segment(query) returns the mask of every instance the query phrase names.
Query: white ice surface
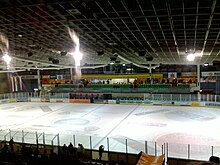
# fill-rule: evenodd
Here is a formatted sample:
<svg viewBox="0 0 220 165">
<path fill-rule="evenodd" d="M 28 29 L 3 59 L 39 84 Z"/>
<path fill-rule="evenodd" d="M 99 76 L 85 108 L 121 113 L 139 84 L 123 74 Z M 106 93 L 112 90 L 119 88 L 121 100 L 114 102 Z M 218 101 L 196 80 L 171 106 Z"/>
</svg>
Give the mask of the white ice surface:
<svg viewBox="0 0 220 165">
<path fill-rule="evenodd" d="M 110 150 L 125 152 L 126 150 L 125 143 L 127 138 L 128 152 L 137 153 L 140 151 L 146 151 L 144 144 L 147 140 L 147 152 L 151 154 L 155 154 L 155 145 L 152 141 L 157 141 L 157 154 L 161 154 L 163 144 L 169 142 L 169 156 L 187 158 L 187 144 L 191 144 L 190 148 L 191 152 L 191 158 L 207 159 L 211 153 L 211 146 L 220 146 L 220 109 L 214 108 L 163 106 L 126 105 L 94 104 L 49 103 L 29 103 L 18 103 L 4 104 L 0 105 L 0 139 L 9 138 L 8 129 L 12 130 L 11 135 L 17 141 L 21 141 L 23 129 L 25 137 L 25 142 L 36 143 L 36 131 L 39 137 L 39 143 L 43 143 L 43 138 L 42 131 L 45 135 L 46 143 L 51 144 L 51 140 L 59 133 L 60 140 L 60 144 L 68 143 L 74 139 L 73 135 L 75 135 L 75 144 L 82 143 L 87 148 L 91 147 L 97 149 L 100 144 L 107 146 L 107 138 L 109 138 L 109 144 Z M 220 147 L 214 147 L 215 155 L 220 155 Z M 57 138 L 52 141 L 57 145 Z M 90 144 L 90 135 L 92 142 Z"/>
</svg>

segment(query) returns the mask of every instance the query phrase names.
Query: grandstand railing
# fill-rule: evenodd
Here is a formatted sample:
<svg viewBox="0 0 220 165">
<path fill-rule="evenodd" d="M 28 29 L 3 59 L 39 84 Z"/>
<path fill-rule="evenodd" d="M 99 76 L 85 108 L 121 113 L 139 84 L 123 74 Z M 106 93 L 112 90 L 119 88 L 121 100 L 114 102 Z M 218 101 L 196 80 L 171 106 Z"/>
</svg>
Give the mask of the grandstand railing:
<svg viewBox="0 0 220 165">
<path fill-rule="evenodd" d="M 66 143 L 67 145 L 71 142 L 76 148 L 80 142 L 86 149 L 97 150 L 101 144 L 105 146 L 105 151 L 112 152 L 117 152 L 133 154 L 138 154 L 141 150 L 148 154 L 157 156 L 164 154 L 167 160 L 168 157 L 185 159 L 198 160 L 208 160 L 210 156 L 220 156 L 220 146 L 212 146 L 188 144 L 166 143 L 160 144 L 156 142 L 150 141 L 137 140 L 113 137 L 99 137 L 79 135 L 51 134 L 47 134 L 43 132 L 42 133 L 36 132 L 31 132 L 12 130 L 0 130 L 0 140 L 9 141 L 13 137 L 14 141 L 20 143 L 26 143 L 39 145 L 43 146 L 50 145 L 57 151 L 57 146 L 61 146 Z"/>
<path fill-rule="evenodd" d="M 154 101 L 193 101 L 212 102 L 220 102 L 220 95 L 206 94 L 157 94 L 145 93 L 143 98 L 139 97 L 140 101 L 141 99 Z M 9 99 L 18 99 L 18 101 L 26 100 L 30 100 L 30 98 L 43 98 L 47 99 L 51 98 L 56 99 L 68 99 L 70 98 L 70 94 L 68 93 L 56 93 L 50 94 L 52 93 L 44 94 L 43 94 L 35 92 L 33 93 L 24 92 L 22 93 L 12 93 L 0 94 L 0 100 Z M 126 93 L 123 98 L 126 100 Z M 85 98 L 85 96 L 81 96 L 81 98 Z M 132 100 L 136 100 L 134 99 L 129 99 Z"/>
<path fill-rule="evenodd" d="M 197 145 L 191 144 L 182 144 L 166 143 L 160 144 L 156 142 L 151 141 L 137 140 L 127 138 L 117 137 L 98 137 L 73 134 L 68 134 L 60 132 L 54 133 L 35 132 L 31 131 L 23 130 L 11 130 L 8 128 L 4 128 L 2 127 L 0 131 L 0 140 L 9 141 L 13 137 L 15 142 L 18 142 L 34 144 L 51 145 L 55 147 L 72 142 L 75 147 L 79 143 L 83 144 L 86 149 L 93 149 L 98 150 L 99 145 L 104 144 L 106 152 L 107 151 L 121 152 L 128 153 L 133 153 L 137 154 L 138 152 L 143 151 L 151 155 L 158 155 L 165 154 L 165 157 L 181 158 L 185 159 L 200 160 L 208 160 L 211 155 L 220 156 L 220 146 Z M 183 101 L 193 101 L 216 102 L 220 102 L 220 95 L 199 95 L 193 94 L 189 95 L 181 94 L 144 94 L 144 101 L 148 100 L 155 101 Z M 2 103 L 7 103 L 17 101 L 29 101 L 33 98 L 39 98 L 37 99 L 45 98 L 45 100 L 50 99 L 69 99 L 69 94 L 67 93 L 41 94 L 37 93 L 11 93 L 7 94 L 0 94 L 0 100 Z M 4 100 L 11 100 L 7 102 L 4 102 Z M 142 104 L 140 101 L 136 104 Z"/>
<path fill-rule="evenodd" d="M 220 102 L 220 95 L 204 94 L 144 94 L 144 98 L 145 100 L 162 101 L 193 101 L 211 102 Z"/>
</svg>

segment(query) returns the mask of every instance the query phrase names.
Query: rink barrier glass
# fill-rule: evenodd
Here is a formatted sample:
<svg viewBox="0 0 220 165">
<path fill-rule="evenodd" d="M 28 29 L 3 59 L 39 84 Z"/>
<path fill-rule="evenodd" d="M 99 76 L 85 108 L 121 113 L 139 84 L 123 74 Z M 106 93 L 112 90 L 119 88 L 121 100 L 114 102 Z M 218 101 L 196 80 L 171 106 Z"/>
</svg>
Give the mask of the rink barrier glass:
<svg viewBox="0 0 220 165">
<path fill-rule="evenodd" d="M 92 150 L 97 150 L 100 145 L 105 145 L 105 151 L 112 152 L 116 152 L 133 154 L 137 154 L 142 151 L 150 155 L 158 156 L 164 154 L 166 161 L 168 157 L 175 158 L 194 160 L 209 160 L 210 156 L 220 156 L 220 146 L 214 146 L 187 144 L 170 143 L 166 143 L 158 144 L 157 142 L 149 141 L 139 141 L 131 139 L 116 138 L 108 137 L 99 137 L 79 135 L 70 135 L 67 138 L 66 135 L 58 134 L 50 134 L 35 132 L 36 133 L 31 132 L 8 130 L 6 131 L 1 129 L 0 134 L 0 140 L 5 141 L 9 141 L 13 136 L 14 142 L 33 144 L 47 146 L 45 145 L 50 145 L 54 148 L 57 148 L 57 146 L 63 146 L 63 143 L 67 145 L 71 142 L 77 148 L 79 143 L 83 144 L 84 148 Z"/>
<path fill-rule="evenodd" d="M 220 95 L 202 94 L 156 94 L 144 93 L 146 94 L 142 94 L 144 98 L 126 98 L 126 94 L 125 93 L 124 97 L 117 98 L 113 98 L 121 101 L 117 103 L 121 103 L 142 104 L 147 104 L 150 102 L 154 101 L 173 102 L 173 101 L 180 102 L 188 102 L 194 101 L 209 102 L 214 102 L 215 103 L 220 102 Z M 0 94 L 0 103 L 6 103 L 10 101 L 12 102 L 21 101 L 25 102 L 26 101 L 31 101 L 31 99 L 46 102 L 50 102 L 50 100 L 56 100 L 57 98 L 57 102 L 61 101 L 65 102 L 69 102 L 70 97 L 70 93 L 53 93 L 43 94 L 35 92 L 33 93 L 23 92 L 21 93 L 10 93 Z M 99 98 L 96 100 L 100 101 L 98 102 L 103 101 L 103 98 Z M 88 99 L 84 96 L 81 96 L 83 97 L 78 99 Z"/>
</svg>

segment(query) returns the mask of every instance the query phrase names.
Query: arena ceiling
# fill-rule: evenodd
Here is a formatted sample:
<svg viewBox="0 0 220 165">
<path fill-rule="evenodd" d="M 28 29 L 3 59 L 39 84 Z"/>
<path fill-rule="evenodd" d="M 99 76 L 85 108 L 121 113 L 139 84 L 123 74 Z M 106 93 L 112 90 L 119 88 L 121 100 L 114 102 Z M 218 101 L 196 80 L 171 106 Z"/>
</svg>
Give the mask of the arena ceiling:
<svg viewBox="0 0 220 165">
<path fill-rule="evenodd" d="M 13 58 L 12 63 L 14 67 L 18 69 L 31 68 L 49 69 L 54 67 L 61 68 L 73 67 L 74 61 L 69 52 L 74 48 L 74 44 L 69 35 L 68 28 L 76 31 L 80 39 L 80 49 L 84 56 L 80 64 L 84 67 L 97 67 L 109 64 L 112 58 L 117 56 L 117 63 L 130 63 L 142 67 L 147 67 L 151 64 L 202 64 L 207 63 L 212 64 L 213 61 L 220 60 L 220 0 L 109 0 L 0 0 L 0 30 L 9 40 L 9 50 L 10 54 Z M 190 53 L 195 53 L 198 55 L 193 62 L 188 62 L 185 57 Z M 59 59 L 59 64 L 53 63 L 50 59 Z"/>
</svg>

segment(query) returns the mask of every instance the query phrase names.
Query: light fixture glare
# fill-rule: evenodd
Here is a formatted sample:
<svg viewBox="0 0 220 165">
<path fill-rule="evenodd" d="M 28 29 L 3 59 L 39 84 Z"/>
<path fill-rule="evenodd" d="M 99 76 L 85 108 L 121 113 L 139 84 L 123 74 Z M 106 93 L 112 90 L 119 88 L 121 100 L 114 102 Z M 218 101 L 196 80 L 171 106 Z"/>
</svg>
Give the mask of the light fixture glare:
<svg viewBox="0 0 220 165">
<path fill-rule="evenodd" d="M 195 57 L 195 55 L 193 54 L 188 54 L 187 56 L 187 60 L 190 61 L 194 61 Z"/>
<path fill-rule="evenodd" d="M 9 65 L 11 61 L 11 57 L 7 54 L 6 53 L 3 57 L 3 59 L 7 64 L 8 65 Z"/>
</svg>

